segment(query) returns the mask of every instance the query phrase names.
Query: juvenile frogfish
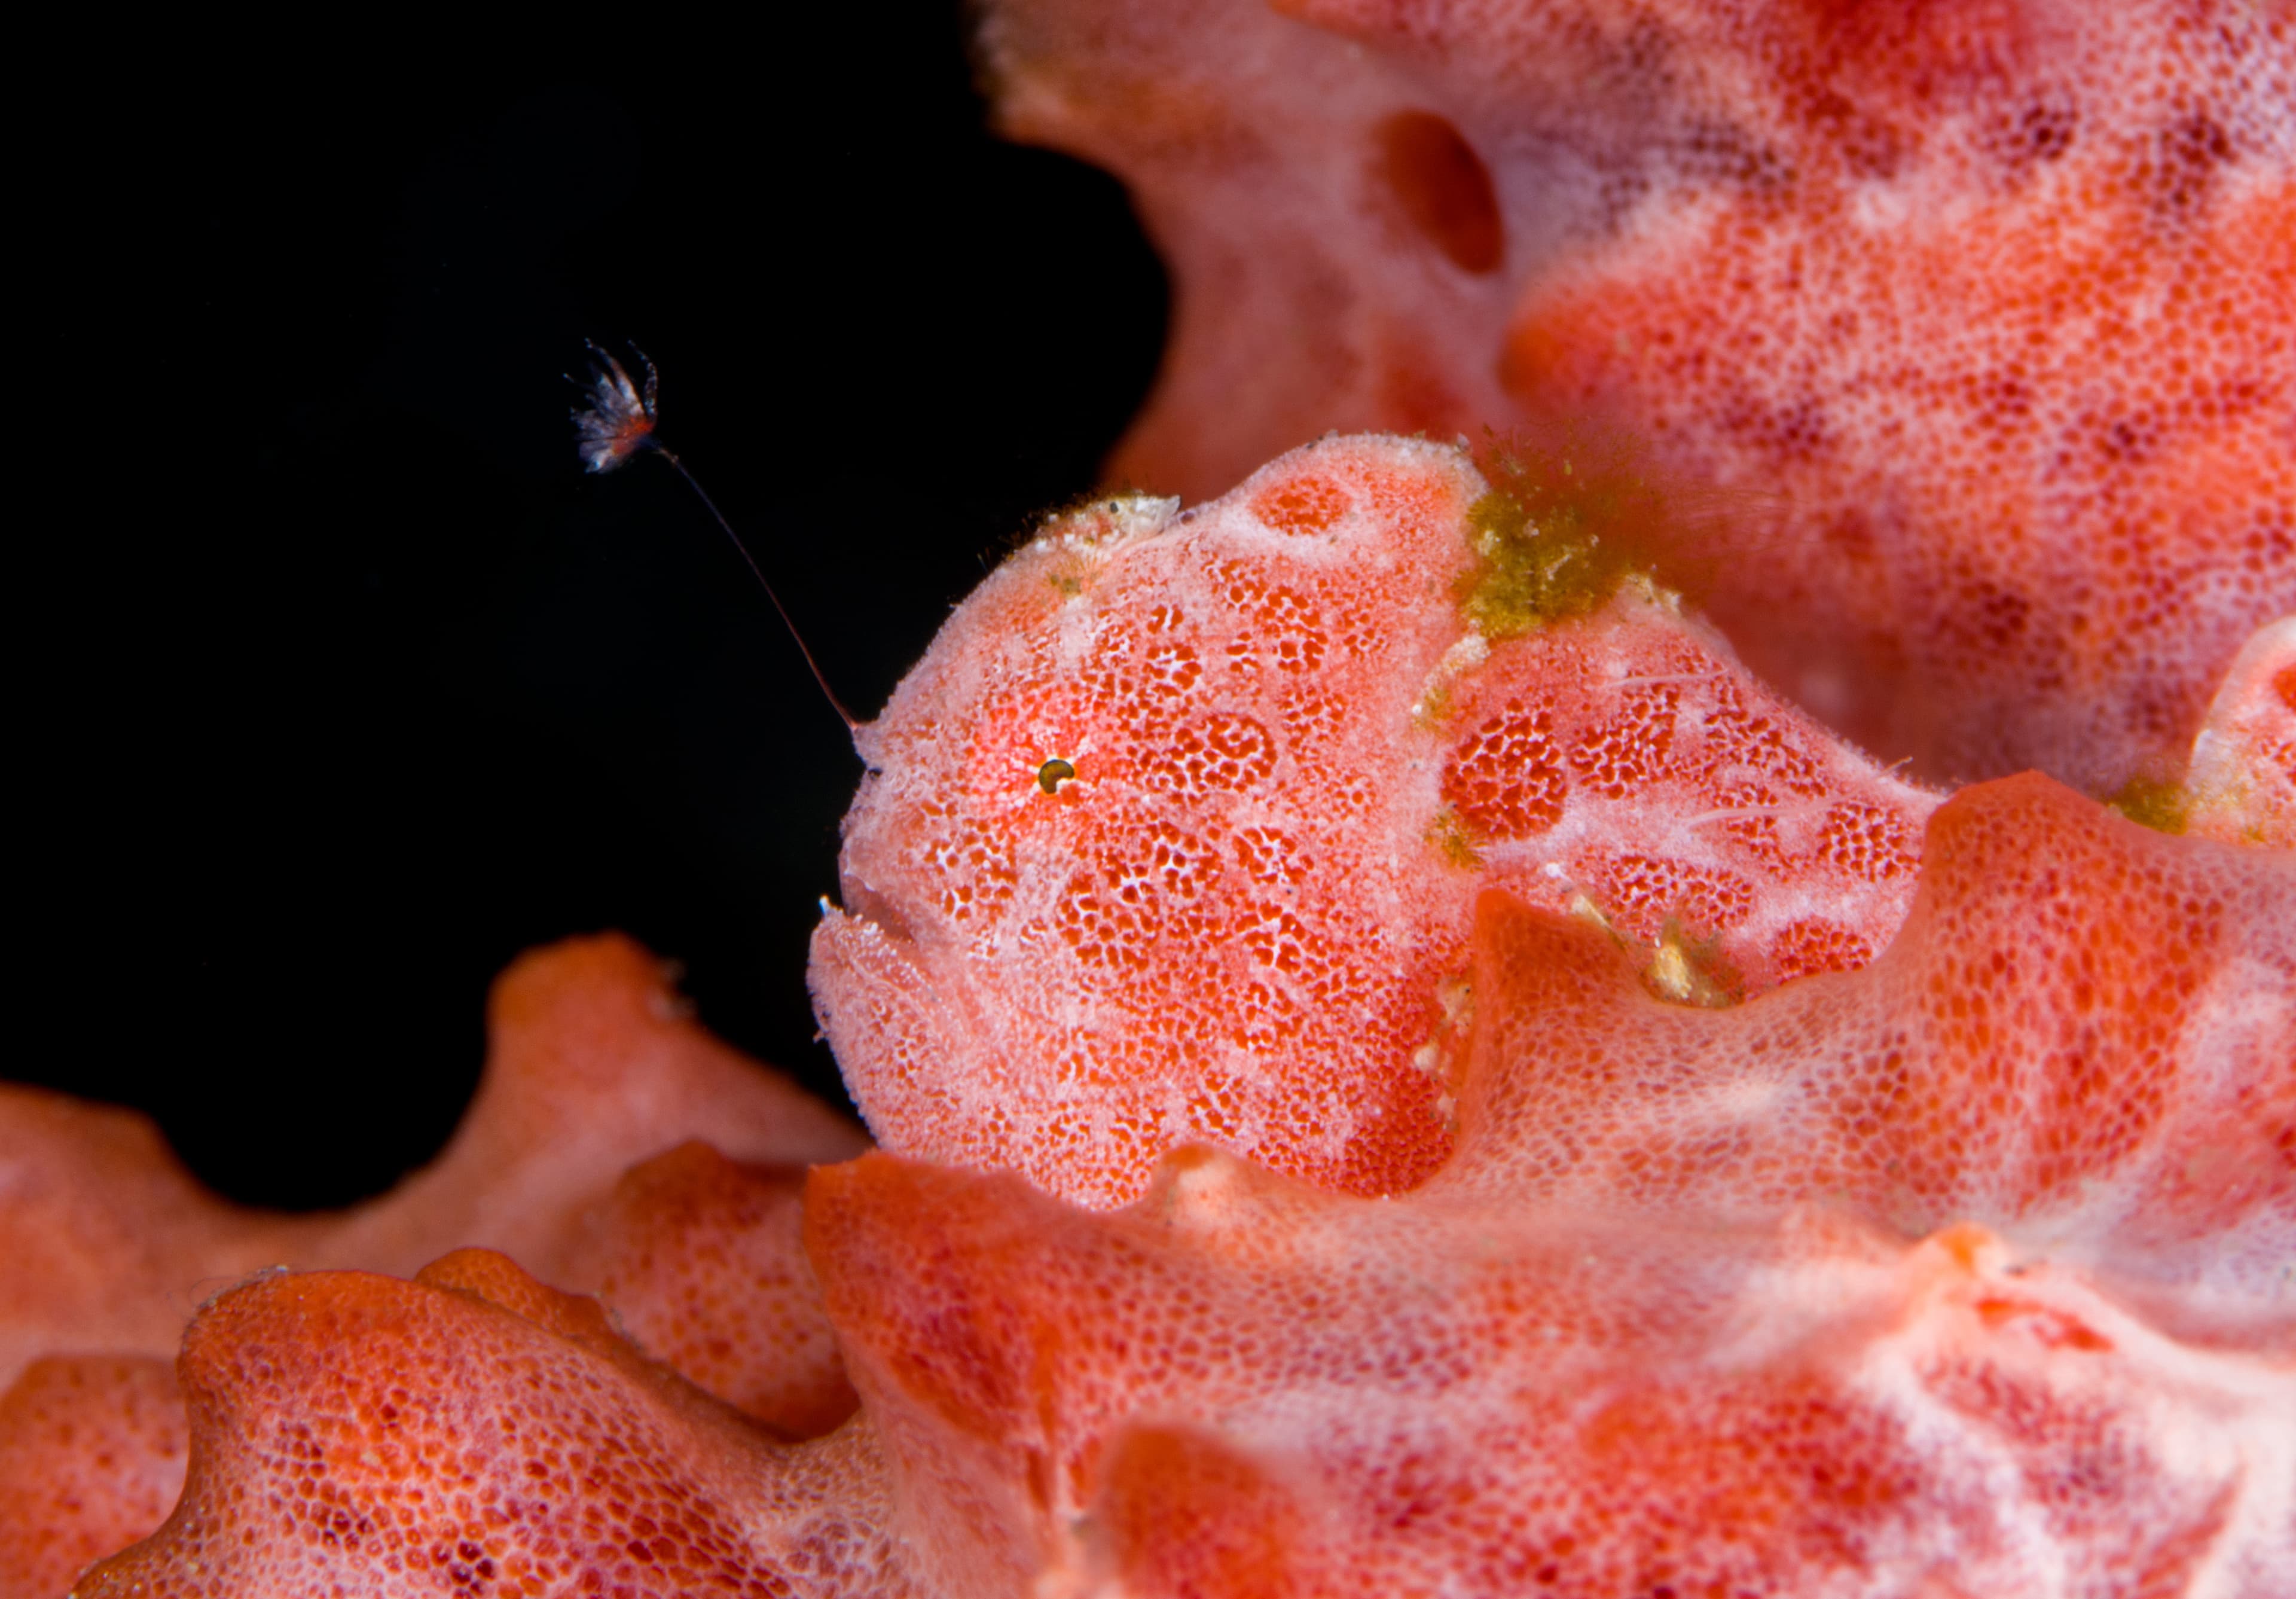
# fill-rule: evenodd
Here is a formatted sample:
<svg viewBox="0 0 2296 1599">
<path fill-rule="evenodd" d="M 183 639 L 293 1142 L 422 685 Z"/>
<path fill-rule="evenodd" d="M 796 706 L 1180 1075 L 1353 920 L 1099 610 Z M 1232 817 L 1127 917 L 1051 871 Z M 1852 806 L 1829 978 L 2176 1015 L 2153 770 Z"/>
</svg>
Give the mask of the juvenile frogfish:
<svg viewBox="0 0 2296 1599">
<path fill-rule="evenodd" d="M 2285 0 L 995 0 L 980 37 L 1003 129 L 1104 165 L 1122 177 L 1174 276 L 1174 332 L 1156 390 L 1111 465 L 1111 478 L 1191 496 L 1215 491 L 1276 451 L 1332 426 L 1453 433 L 1540 417 L 1603 415 L 1690 478 L 1774 495 L 1783 512 L 1719 570 L 1706 607 L 1758 674 L 1871 750 L 1951 783 L 2038 767 L 2097 795 L 2177 782 L 2212 691 L 2247 636 L 2296 607 L 2296 15 Z"/>
<path fill-rule="evenodd" d="M 1611 556 L 1669 514 L 1631 460 L 1547 455 L 1495 488 L 1458 447 L 1373 437 L 1324 441 L 1281 457 L 1212 504 L 1108 498 L 1054 518 L 963 605 L 860 742 L 872 770 L 845 824 L 845 902 L 816 934 L 813 980 L 828 1036 L 878 1136 L 899 1153 L 1020 1172 L 1046 1192 L 1097 1206 L 1135 1200 L 1164 1152 L 1199 1140 L 1351 1193 L 1395 1193 L 1423 1179 L 1450 1148 L 1461 1024 L 1474 1002 L 1464 958 L 1475 897 L 1488 886 L 1587 919 L 1635 954 L 1653 989 L 1677 1001 L 1725 1004 L 1802 973 L 1860 965 L 1893 934 L 1912 898 L 1923 824 L 1939 798 L 1880 770 L 1764 688 L 1672 595 Z"/>
</svg>

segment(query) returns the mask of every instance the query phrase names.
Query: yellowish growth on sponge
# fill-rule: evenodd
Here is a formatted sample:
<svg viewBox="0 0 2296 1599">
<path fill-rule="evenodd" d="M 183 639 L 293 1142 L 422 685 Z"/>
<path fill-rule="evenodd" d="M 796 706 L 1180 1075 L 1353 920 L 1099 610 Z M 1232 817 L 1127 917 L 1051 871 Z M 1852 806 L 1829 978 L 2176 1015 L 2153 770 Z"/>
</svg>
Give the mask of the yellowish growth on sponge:
<svg viewBox="0 0 2296 1599">
<path fill-rule="evenodd" d="M 1719 937 L 1693 938 L 1673 914 L 1665 919 L 1655 946 L 1645 946 L 1622 932 L 1608 914 L 1581 890 L 1573 890 L 1568 907 L 1570 914 L 1603 931 L 1620 948 L 1639 962 L 1647 956 L 1640 974 L 1646 988 L 1660 998 L 1674 1004 L 1716 1009 L 1732 1007 L 1745 997 L 1744 977 L 1721 950 Z"/>
<path fill-rule="evenodd" d="M 1582 439 L 1566 439 L 1559 449 L 1541 450 L 1516 439 L 1496 450 L 1484 465 L 1493 487 L 1472 504 L 1466 516 L 1474 562 L 1455 586 L 1455 595 L 1467 620 L 1488 639 L 1498 640 L 1595 610 L 1640 566 L 1648 532 L 1660 519 L 1659 499 L 1631 448 L 1591 447 Z"/>
<path fill-rule="evenodd" d="M 1719 935 L 1697 938 L 1688 933 L 1676 915 L 1669 914 L 1663 921 L 1656 944 L 1648 946 L 1621 929 L 1611 915 L 1582 890 L 1572 889 L 1567 906 L 1567 914 L 1603 931 L 1620 950 L 1638 964 L 1642 982 L 1653 995 L 1670 1003 L 1706 1008 L 1726 1008 L 1740 1003 L 1747 995 L 1744 976 L 1722 951 Z"/>
<path fill-rule="evenodd" d="M 1644 977 L 1652 992 L 1672 1003 L 1706 1008 L 1727 1008 L 1743 998 L 1743 978 L 1720 951 L 1718 939 L 1693 939 L 1685 935 L 1678 922 L 1670 915 L 1665 922 Z"/>
<path fill-rule="evenodd" d="M 1467 829 L 1454 809 L 1447 805 L 1438 810 L 1424 836 L 1450 865 L 1464 869 L 1479 869 L 1484 863 Z"/>
<path fill-rule="evenodd" d="M 2186 830 L 2190 800 L 2183 785 L 2140 776 L 2132 778 L 2107 802 L 2110 808 L 2132 822 L 2163 833 L 2182 835 Z"/>
<path fill-rule="evenodd" d="M 1691 480 L 1669 471 L 1639 439 L 1576 422 L 1544 436 L 1524 429 L 1503 439 L 1492 435 L 1476 460 L 1490 486 L 1466 513 L 1472 562 L 1456 581 L 1453 593 L 1469 626 L 1494 642 L 1597 609 L 1624 585 L 1637 584 L 1653 599 L 1672 606 L 1686 591 L 1694 600 L 1719 574 L 1722 561 L 1761 560 L 1786 506 L 1771 492 Z"/>
<path fill-rule="evenodd" d="M 1574 890 L 1566 906 L 1570 914 L 1601 930 L 1623 949 L 1630 945 L 1625 935 L 1620 932 L 1609 916 L 1585 892 Z"/>
<path fill-rule="evenodd" d="M 1439 729 L 1447 718 L 1452 706 L 1452 695 L 1448 685 L 1441 685 L 1426 692 L 1412 708 L 1412 719 L 1414 726 L 1428 731 Z"/>
</svg>

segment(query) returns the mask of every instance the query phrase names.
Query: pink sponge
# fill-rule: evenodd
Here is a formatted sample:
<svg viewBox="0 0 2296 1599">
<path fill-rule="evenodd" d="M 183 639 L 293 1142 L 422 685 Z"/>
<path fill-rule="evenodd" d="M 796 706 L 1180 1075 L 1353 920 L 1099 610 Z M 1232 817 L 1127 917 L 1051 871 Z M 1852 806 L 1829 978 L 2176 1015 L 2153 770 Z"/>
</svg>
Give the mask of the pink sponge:
<svg viewBox="0 0 2296 1599">
<path fill-rule="evenodd" d="M 1332 426 L 1472 434 L 1527 418 L 1608 418 L 1690 478 L 1773 496 L 1782 514 L 1720 572 L 1708 605 L 1756 671 L 1866 746 L 1956 782 L 2038 767 L 2102 795 L 2136 778 L 2173 780 L 2218 678 L 2246 636 L 2296 603 L 2296 26 L 2286 4 L 1948 0 L 1923 4 L 1454 0 L 1181 0 L 1164 5 L 1001 0 L 982 32 L 1005 128 L 1110 167 L 1124 178 L 1175 275 L 1175 334 L 1157 390 L 1111 471 L 1158 492 L 1210 495 L 1278 451 Z"/>
</svg>

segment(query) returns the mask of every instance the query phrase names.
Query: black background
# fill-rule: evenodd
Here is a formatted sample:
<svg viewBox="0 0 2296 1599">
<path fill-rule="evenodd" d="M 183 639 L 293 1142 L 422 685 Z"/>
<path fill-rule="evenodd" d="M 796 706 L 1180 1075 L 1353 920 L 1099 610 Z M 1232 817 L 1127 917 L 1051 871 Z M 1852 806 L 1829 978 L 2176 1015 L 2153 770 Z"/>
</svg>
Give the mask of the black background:
<svg viewBox="0 0 2296 1599">
<path fill-rule="evenodd" d="M 255 51 L 204 42 L 195 62 L 74 62 L 18 150 L 16 258 L 35 283 L 11 351 L 19 419 L 12 464 L 17 1041 L 0 1074 L 148 1109 L 201 1177 L 242 1201 L 305 1208 L 374 1193 L 438 1151 L 478 1073 L 485 985 L 519 949 L 571 932 L 619 926 L 682 963 L 704 1020 L 732 1041 L 840 1097 L 803 987 L 805 948 L 859 763 L 735 554 L 660 462 L 594 479 L 579 472 L 566 414 L 584 336 L 637 342 L 662 371 L 662 432 L 743 531 L 844 697 L 866 716 L 1032 513 L 1082 491 L 1148 385 L 1162 336 L 1166 285 L 1113 179 L 988 134 L 955 6 L 926 4 L 783 19 L 768 39 L 660 30 L 489 52 L 423 37 Z"/>
</svg>

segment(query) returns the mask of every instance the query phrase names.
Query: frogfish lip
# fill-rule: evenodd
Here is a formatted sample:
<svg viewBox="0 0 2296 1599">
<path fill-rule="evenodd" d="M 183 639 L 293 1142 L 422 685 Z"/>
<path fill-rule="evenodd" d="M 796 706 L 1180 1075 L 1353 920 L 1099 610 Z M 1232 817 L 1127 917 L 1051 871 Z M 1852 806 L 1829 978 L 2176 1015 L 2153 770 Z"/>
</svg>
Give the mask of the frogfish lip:
<svg viewBox="0 0 2296 1599">
<path fill-rule="evenodd" d="M 890 939 L 907 946 L 916 944 L 915 928 L 908 910 L 893 896 L 877 888 L 865 878 L 849 870 L 840 870 L 839 890 L 840 904 L 836 908 L 849 921 L 866 925 Z"/>
</svg>

